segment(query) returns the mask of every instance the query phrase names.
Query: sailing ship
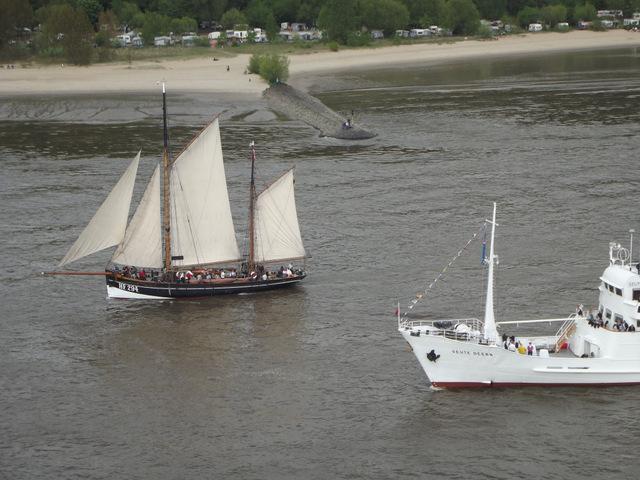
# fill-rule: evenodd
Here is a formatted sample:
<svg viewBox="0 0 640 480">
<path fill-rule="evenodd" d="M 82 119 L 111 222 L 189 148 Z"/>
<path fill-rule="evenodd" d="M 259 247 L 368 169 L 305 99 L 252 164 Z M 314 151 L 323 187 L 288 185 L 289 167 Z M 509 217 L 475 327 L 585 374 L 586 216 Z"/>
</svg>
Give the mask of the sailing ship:
<svg viewBox="0 0 640 480">
<path fill-rule="evenodd" d="M 411 348 L 433 386 L 448 388 L 466 387 L 557 386 L 600 386 L 640 384 L 640 263 L 633 264 L 633 229 L 629 250 L 612 241 L 609 246 L 609 264 L 600 278 L 598 307 L 591 312 L 580 305 L 570 316 L 560 318 L 496 322 L 493 305 L 494 267 L 497 257 L 494 252 L 494 243 L 496 223 L 496 206 L 494 202 L 491 230 L 490 254 L 486 259 L 488 275 L 484 319 L 464 319 L 424 321 L 410 320 L 408 313 L 397 312 L 398 329 Z M 508 336 L 505 330 L 515 325 L 547 324 L 560 321 L 561 326 L 553 336 Z M 500 335 L 498 328 L 505 331 Z"/>
<path fill-rule="evenodd" d="M 223 294 L 245 293 L 287 287 L 297 284 L 306 277 L 304 266 L 294 267 L 291 262 L 303 261 L 306 257 L 298 222 L 294 192 L 294 170 L 288 170 L 258 194 L 256 190 L 255 175 L 256 152 L 254 142 L 250 144 L 251 176 L 249 197 L 248 252 L 242 256 L 238 247 L 226 183 L 219 126 L 217 117 L 198 134 L 173 161 L 169 156 L 167 123 L 166 92 L 163 84 L 163 104 L 164 144 L 162 160 L 154 170 L 135 213 L 128 223 L 131 198 L 140 157 L 138 153 L 89 223 L 59 264 L 61 267 L 93 253 L 117 246 L 104 272 L 75 272 L 67 271 L 45 272 L 49 274 L 84 275 L 105 275 L 108 297 L 117 298 L 155 299 L 205 297 Z"/>
</svg>

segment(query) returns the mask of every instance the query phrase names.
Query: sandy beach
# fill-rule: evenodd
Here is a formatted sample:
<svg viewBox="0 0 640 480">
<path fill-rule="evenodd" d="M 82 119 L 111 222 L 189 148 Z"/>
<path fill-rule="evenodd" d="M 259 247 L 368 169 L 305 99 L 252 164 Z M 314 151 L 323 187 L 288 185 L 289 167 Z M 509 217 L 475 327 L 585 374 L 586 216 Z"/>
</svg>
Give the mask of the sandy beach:
<svg viewBox="0 0 640 480">
<path fill-rule="evenodd" d="M 131 65 L 119 63 L 93 65 L 88 67 L 76 67 L 63 65 L 8 69 L 0 69 L 0 95 L 129 92 L 150 92 L 155 90 L 160 81 L 165 81 L 173 90 L 219 93 L 231 93 L 258 97 L 266 85 L 259 77 L 245 73 L 250 55 L 240 55 L 213 61 L 214 50 L 211 56 L 186 60 L 173 60 L 146 62 L 136 62 Z M 447 43 L 429 43 L 306 54 L 302 53 L 290 56 L 290 83 L 303 86 L 317 73 L 342 72 L 354 69 L 437 63 L 504 56 L 523 56 L 545 53 L 640 46 L 640 33 L 622 30 L 614 30 L 606 32 L 576 31 L 568 33 L 541 33 L 502 37 L 496 40 L 469 40 Z"/>
</svg>

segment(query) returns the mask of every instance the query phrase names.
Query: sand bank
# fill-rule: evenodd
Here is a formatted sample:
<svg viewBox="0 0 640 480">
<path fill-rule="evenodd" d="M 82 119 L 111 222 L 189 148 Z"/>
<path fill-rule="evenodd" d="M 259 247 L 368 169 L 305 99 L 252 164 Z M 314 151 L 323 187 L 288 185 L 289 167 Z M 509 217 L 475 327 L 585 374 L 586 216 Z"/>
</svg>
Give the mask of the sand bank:
<svg viewBox="0 0 640 480">
<path fill-rule="evenodd" d="M 213 61 L 214 50 L 212 56 L 186 60 L 172 60 L 123 64 L 104 64 L 85 67 L 75 67 L 64 65 L 9 69 L 0 69 L 0 95 L 123 92 L 154 92 L 161 81 L 166 81 L 172 90 L 185 92 L 192 91 L 218 93 L 230 93 L 258 97 L 266 86 L 257 76 L 245 74 L 249 54 Z M 640 33 L 622 30 L 604 32 L 576 31 L 564 34 L 556 33 L 541 33 L 502 37 L 497 40 L 470 40 L 447 43 L 426 43 L 365 49 L 290 55 L 291 80 L 292 84 L 305 85 L 305 79 L 319 73 L 347 71 L 358 68 L 390 67 L 395 65 L 444 63 L 444 62 L 505 56 L 523 56 L 545 53 L 640 46 Z"/>
</svg>

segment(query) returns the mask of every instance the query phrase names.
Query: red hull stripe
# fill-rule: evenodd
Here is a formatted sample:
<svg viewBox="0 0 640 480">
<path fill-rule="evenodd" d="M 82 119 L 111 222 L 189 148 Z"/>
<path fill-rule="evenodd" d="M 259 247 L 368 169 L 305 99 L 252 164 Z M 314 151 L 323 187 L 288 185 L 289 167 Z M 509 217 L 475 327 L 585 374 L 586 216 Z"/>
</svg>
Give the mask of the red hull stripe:
<svg viewBox="0 0 640 480">
<path fill-rule="evenodd" d="M 440 388 L 490 388 L 535 387 L 602 387 L 625 386 L 640 385 L 640 382 L 628 382 L 606 383 L 529 383 L 505 382 L 432 382 L 432 386 Z"/>
</svg>

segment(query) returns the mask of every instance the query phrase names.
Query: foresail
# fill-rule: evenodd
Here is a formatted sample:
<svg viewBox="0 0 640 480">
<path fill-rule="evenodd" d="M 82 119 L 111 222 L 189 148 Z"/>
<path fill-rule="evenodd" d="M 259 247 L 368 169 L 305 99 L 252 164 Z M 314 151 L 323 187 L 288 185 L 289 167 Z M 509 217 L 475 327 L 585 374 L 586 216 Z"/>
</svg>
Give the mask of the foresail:
<svg viewBox="0 0 640 480">
<path fill-rule="evenodd" d="M 124 236 L 128 218 L 131 199 L 140 156 L 139 152 L 109 194 L 96 213 L 62 260 L 58 266 L 62 266 L 83 257 L 109 247 L 120 244 Z"/>
<path fill-rule="evenodd" d="M 276 261 L 302 258 L 306 256 L 300 233 L 295 202 L 293 169 L 291 169 L 272 184 L 258 196 L 255 209 L 256 236 L 255 241 L 255 261 L 260 262 Z"/>
<path fill-rule="evenodd" d="M 155 169 L 136 211 L 126 230 L 125 237 L 116 250 L 112 258 L 112 262 L 124 265 L 159 268 L 163 267 L 162 254 L 160 192 L 160 169 L 159 164 Z"/>
<path fill-rule="evenodd" d="M 216 119 L 180 154 L 173 164 L 170 176 L 171 200 L 171 249 L 174 266 L 216 263 L 228 261 L 236 261 L 240 259 L 230 207 L 226 182 L 218 120 Z"/>
</svg>

